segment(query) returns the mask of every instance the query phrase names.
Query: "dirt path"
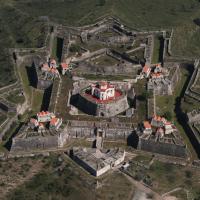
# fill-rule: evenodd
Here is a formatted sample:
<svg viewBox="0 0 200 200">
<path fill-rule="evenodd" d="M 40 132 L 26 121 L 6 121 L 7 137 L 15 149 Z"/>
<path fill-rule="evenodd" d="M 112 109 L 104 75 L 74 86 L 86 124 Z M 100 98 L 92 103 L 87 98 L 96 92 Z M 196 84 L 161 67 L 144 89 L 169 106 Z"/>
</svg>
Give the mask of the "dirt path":
<svg viewBox="0 0 200 200">
<path fill-rule="evenodd" d="M 126 174 L 121 172 L 136 188 L 146 193 L 147 194 L 153 194 L 154 198 L 152 199 L 157 200 L 162 200 L 162 199 L 161 195 L 160 195 L 149 188 L 145 186 L 141 183 L 135 180 Z"/>
</svg>

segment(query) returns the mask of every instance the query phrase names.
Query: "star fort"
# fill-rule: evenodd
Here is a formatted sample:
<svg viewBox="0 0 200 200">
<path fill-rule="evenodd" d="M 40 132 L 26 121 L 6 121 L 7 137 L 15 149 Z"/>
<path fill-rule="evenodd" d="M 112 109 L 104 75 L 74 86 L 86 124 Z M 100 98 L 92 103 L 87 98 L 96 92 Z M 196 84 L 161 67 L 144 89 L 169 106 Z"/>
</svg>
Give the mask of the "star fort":
<svg viewBox="0 0 200 200">
<path fill-rule="evenodd" d="M 172 97 L 180 80 L 180 62 L 168 59 L 170 48 L 171 31 L 151 31 L 145 32 L 134 30 L 123 24 L 117 19 L 110 17 L 91 25 L 80 27 L 70 27 L 59 24 L 52 24 L 47 35 L 46 45 L 39 49 L 17 49 L 13 52 L 19 75 L 19 88 L 26 101 L 22 104 L 14 104 L 0 97 L 0 107 L 7 116 L 12 116 L 8 120 L 13 120 L 16 113 L 23 117 L 26 112 L 27 116 L 12 139 L 12 143 L 10 147 L 10 155 L 36 152 L 65 150 L 71 159 L 95 176 L 99 176 L 124 162 L 126 155 L 126 149 L 131 148 L 138 151 L 159 155 L 185 159 L 189 157 L 188 148 L 182 137 L 182 132 L 177 127 L 173 117 L 168 113 L 165 107 L 159 106 L 163 99 Z M 191 119 L 199 113 L 195 111 L 188 115 L 192 126 L 197 127 L 197 118 Z M 160 44 L 159 56 L 155 59 L 154 43 L 158 37 Z M 192 91 L 188 89 L 188 95 L 193 95 Z M 27 77 L 23 78 L 25 73 Z"/>
</svg>

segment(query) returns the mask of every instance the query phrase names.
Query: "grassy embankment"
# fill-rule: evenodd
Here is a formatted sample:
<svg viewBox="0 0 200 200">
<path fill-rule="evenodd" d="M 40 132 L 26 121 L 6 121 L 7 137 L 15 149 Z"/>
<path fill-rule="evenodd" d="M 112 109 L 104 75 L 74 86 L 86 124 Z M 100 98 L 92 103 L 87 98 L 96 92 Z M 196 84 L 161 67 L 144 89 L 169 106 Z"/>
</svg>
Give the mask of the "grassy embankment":
<svg viewBox="0 0 200 200">
<path fill-rule="evenodd" d="M 200 184 L 198 180 L 199 180 L 200 176 L 200 172 L 194 168 L 191 168 L 187 166 L 176 165 L 168 163 L 161 162 L 156 160 L 154 160 L 149 169 L 145 167 L 148 167 L 152 160 L 152 158 L 150 155 L 146 154 L 142 155 L 140 155 L 134 158 L 133 159 L 130 165 L 130 168 L 128 168 L 128 172 L 137 180 L 143 180 L 147 185 L 155 191 L 162 195 L 163 194 L 172 190 L 179 187 L 182 188 L 180 191 L 172 193 L 171 195 L 177 197 L 178 197 L 182 200 L 183 199 L 187 200 L 186 195 L 187 197 L 186 191 L 188 191 L 190 196 L 194 198 L 198 198 L 200 195 L 199 190 Z"/>
<path fill-rule="evenodd" d="M 38 198 L 42 200 L 45 199 L 57 199 L 61 200 L 68 199 L 106 199 L 115 199 L 117 200 L 123 198 L 124 199 L 128 199 L 129 195 L 134 189 L 132 185 L 125 177 L 115 171 L 113 174 L 108 173 L 100 179 L 98 179 L 98 183 L 103 186 L 98 190 L 96 188 L 96 179 L 88 174 L 88 173 L 75 163 L 68 158 L 67 157 L 59 156 L 62 159 L 58 159 L 58 155 L 51 155 L 50 157 L 44 158 L 36 158 L 35 163 L 41 162 L 42 166 L 39 173 L 32 177 L 24 184 L 23 183 L 7 194 L 7 199 L 13 199 L 17 200 L 30 199 L 30 197 L 34 199 Z M 26 174 L 32 171 L 32 167 L 23 167 L 18 169 L 17 174 L 26 176 Z M 14 164 L 9 168 L 11 172 L 14 168 Z M 32 159 L 27 159 L 30 165 Z M 10 183 L 7 180 L 5 187 Z M 5 163 L 1 167 L 6 168 Z M 10 172 L 5 176 L 8 176 L 12 173 Z M 20 169 L 21 173 L 18 173 L 19 169 Z M 1 177 L 1 170 L 0 175 Z"/>
<path fill-rule="evenodd" d="M 34 114 L 41 110 L 40 109 L 42 104 L 43 95 L 43 91 L 41 91 L 32 87 L 30 84 L 28 77 L 27 71 L 25 66 L 23 65 L 18 67 L 19 73 L 22 83 L 26 98 L 27 101 L 30 105 L 31 106 L 30 111 L 32 111 L 32 114 Z"/>
<path fill-rule="evenodd" d="M 188 78 L 189 74 L 188 70 L 184 68 L 180 68 L 180 78 L 175 88 L 173 95 L 169 96 L 156 96 L 156 108 L 157 114 L 161 115 L 162 116 L 166 114 L 168 112 L 170 112 L 172 117 L 172 120 L 180 132 L 191 152 L 194 158 L 196 157 L 196 154 L 185 132 L 183 128 L 179 122 L 177 117 L 177 113 L 175 112 L 175 108 L 177 101 L 181 94 L 185 84 Z"/>
<path fill-rule="evenodd" d="M 3 31 L 0 31 L 0 48 L 2 48 L 0 55 L 0 61 L 1 65 L 0 70 L 1 74 L 0 81 L 0 86 L 2 86 L 13 82 L 17 79 L 14 76 L 12 67 L 9 63 L 9 58 L 5 49 L 9 47 L 38 47 L 42 46 L 44 37 L 44 23 L 37 20 L 39 16 L 49 16 L 51 20 L 64 24 L 75 25 L 82 25 L 92 23 L 104 16 L 117 16 L 125 23 L 131 27 L 145 30 L 174 28 L 174 36 L 172 46 L 174 54 L 188 56 L 200 56 L 200 46 L 197 44 L 200 39 L 199 26 L 194 24 L 193 20 L 199 16 L 200 10 L 200 3 L 195 0 L 155 0 L 149 1 L 143 0 L 139 1 L 127 0 L 111 0 L 102 2 L 98 0 L 62 1 L 48 1 L 48 6 L 46 0 L 26 1 L 20 0 L 16 1 L 12 0 L 6 1 L 1 0 L 0 13 L 0 24 Z"/>
</svg>

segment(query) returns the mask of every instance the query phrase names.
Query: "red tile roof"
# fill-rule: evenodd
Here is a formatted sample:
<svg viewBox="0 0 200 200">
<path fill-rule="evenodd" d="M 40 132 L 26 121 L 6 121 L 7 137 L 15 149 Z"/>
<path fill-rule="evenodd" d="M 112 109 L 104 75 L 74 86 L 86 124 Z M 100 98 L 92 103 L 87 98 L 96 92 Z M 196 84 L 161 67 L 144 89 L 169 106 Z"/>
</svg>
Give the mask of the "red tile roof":
<svg viewBox="0 0 200 200">
<path fill-rule="evenodd" d="M 40 127 L 44 127 L 44 124 L 40 122 L 39 125 Z"/>
<path fill-rule="evenodd" d="M 144 121 L 143 124 L 146 130 L 147 129 L 151 129 L 151 123 L 150 125 L 149 121 Z"/>
<path fill-rule="evenodd" d="M 142 70 L 142 72 L 147 73 L 150 71 L 150 67 L 146 65 L 145 65 Z"/>
<path fill-rule="evenodd" d="M 64 69 L 67 69 L 69 67 L 67 63 L 61 63 L 61 67 Z"/>
<path fill-rule="evenodd" d="M 152 73 L 151 76 L 153 78 L 158 78 L 163 76 L 163 74 L 161 73 Z"/>
<path fill-rule="evenodd" d="M 57 118 L 52 118 L 50 122 L 50 125 L 54 125 L 55 126 L 59 119 Z"/>
<path fill-rule="evenodd" d="M 47 110 L 46 112 L 44 111 L 37 113 L 37 116 L 44 116 L 50 114 Z"/>
</svg>

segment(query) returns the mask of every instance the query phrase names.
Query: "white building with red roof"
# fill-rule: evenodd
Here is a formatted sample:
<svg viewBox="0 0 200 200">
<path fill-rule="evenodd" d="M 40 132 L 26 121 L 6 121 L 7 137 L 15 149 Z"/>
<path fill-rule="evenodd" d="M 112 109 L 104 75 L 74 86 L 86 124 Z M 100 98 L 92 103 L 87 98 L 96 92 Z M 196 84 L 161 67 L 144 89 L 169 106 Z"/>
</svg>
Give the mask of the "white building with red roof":
<svg viewBox="0 0 200 200">
<path fill-rule="evenodd" d="M 57 130 L 59 129 L 62 124 L 62 118 L 58 118 L 54 115 L 55 114 L 47 111 L 45 111 L 47 112 L 43 111 L 38 113 L 37 114 L 37 119 L 33 118 L 30 119 L 29 126 L 30 126 L 32 130 L 33 129 L 37 128 L 38 130 L 38 132 L 40 132 L 47 127 Z"/>
<path fill-rule="evenodd" d="M 165 130 L 165 134 L 170 134 L 174 132 L 174 130 L 176 130 L 175 126 L 172 126 L 174 125 L 170 122 L 166 122 L 164 126 Z"/>
<path fill-rule="evenodd" d="M 41 70 L 44 72 L 48 72 L 49 71 L 49 67 L 48 63 L 43 63 L 41 67 Z"/>
<path fill-rule="evenodd" d="M 40 121 L 38 128 L 38 132 L 41 132 L 45 131 L 45 127 L 44 123 L 41 123 Z"/>
<path fill-rule="evenodd" d="M 143 124 L 143 133 L 147 134 L 151 134 L 152 132 L 152 127 L 150 123 L 148 122 L 150 121 L 144 121 Z"/>
<path fill-rule="evenodd" d="M 176 127 L 172 123 L 168 121 L 163 117 L 155 115 L 154 115 L 151 120 L 147 121 L 144 121 L 142 124 L 142 129 L 141 129 L 143 133 L 147 135 L 152 135 L 150 134 L 154 133 L 161 138 L 167 135 L 169 135 L 177 131 Z"/>
<path fill-rule="evenodd" d="M 154 73 L 162 73 L 163 72 L 163 68 L 162 68 L 161 64 L 157 64 L 154 69 Z"/>
<path fill-rule="evenodd" d="M 69 65 L 66 63 L 61 63 L 60 67 L 61 65 L 62 75 L 65 75 L 68 70 L 69 72 Z"/>
<path fill-rule="evenodd" d="M 149 66 L 145 65 L 142 70 L 142 75 L 146 78 L 148 78 L 151 72 L 151 68 Z"/>
<path fill-rule="evenodd" d="M 151 120 L 151 125 L 155 127 L 163 127 L 166 122 L 166 119 L 165 118 L 160 116 L 154 115 Z"/>
<path fill-rule="evenodd" d="M 50 128 L 54 128 L 54 129 L 58 130 L 62 124 L 62 119 L 61 118 L 57 118 L 55 117 L 51 119 L 50 124 Z"/>
<path fill-rule="evenodd" d="M 52 68 L 57 68 L 58 67 L 55 59 L 50 59 L 49 62 L 49 67 Z"/>
<path fill-rule="evenodd" d="M 91 86 L 91 92 L 92 96 L 93 96 L 100 100 L 106 100 L 113 99 L 115 96 L 115 86 L 112 85 L 107 82 L 103 82 L 99 83 L 96 84 L 92 85 Z"/>
<path fill-rule="evenodd" d="M 33 118 L 31 118 L 30 121 L 30 126 L 33 130 L 34 128 L 39 126 L 39 123 L 37 119 Z"/>
<path fill-rule="evenodd" d="M 41 71 L 45 74 L 46 77 L 50 77 L 54 78 L 55 77 L 59 77 L 59 71 L 57 69 L 57 64 L 55 59 L 50 59 L 49 62 L 43 63 L 41 67 Z"/>
<path fill-rule="evenodd" d="M 56 116 L 54 114 L 47 111 L 46 112 L 44 111 L 37 113 L 37 118 L 38 122 L 44 123 L 42 122 L 47 122 L 51 121 L 52 118 Z"/>
<path fill-rule="evenodd" d="M 164 77 L 163 73 L 159 73 L 161 72 L 157 73 L 151 73 L 151 77 L 153 80 L 156 79 L 160 79 L 164 78 Z"/>
</svg>

